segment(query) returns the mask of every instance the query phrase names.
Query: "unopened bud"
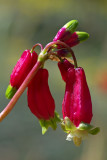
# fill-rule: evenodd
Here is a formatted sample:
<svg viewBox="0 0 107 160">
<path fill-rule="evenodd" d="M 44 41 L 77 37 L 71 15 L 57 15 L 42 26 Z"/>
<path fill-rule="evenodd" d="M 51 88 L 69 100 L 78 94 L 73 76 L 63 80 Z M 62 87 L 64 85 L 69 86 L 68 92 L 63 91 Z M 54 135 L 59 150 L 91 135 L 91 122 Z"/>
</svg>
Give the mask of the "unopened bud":
<svg viewBox="0 0 107 160">
<path fill-rule="evenodd" d="M 65 24 L 57 33 L 54 39 L 52 40 L 55 41 L 60 40 L 64 42 L 67 41 L 75 30 L 78 24 L 78 21 L 76 20 L 71 20 L 71 21 Z"/>
</svg>

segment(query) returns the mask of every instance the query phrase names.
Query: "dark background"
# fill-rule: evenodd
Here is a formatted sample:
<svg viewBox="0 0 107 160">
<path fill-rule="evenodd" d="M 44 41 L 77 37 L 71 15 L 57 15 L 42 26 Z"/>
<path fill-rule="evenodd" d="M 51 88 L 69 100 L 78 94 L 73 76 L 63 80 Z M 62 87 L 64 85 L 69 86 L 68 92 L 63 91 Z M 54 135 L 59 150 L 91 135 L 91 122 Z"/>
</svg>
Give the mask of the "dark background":
<svg viewBox="0 0 107 160">
<path fill-rule="evenodd" d="M 66 136 L 59 126 L 55 132 L 50 128 L 46 134 L 42 136 L 40 127 L 37 118 L 32 115 L 27 105 L 27 101 L 26 90 L 12 111 L 0 124 L 0 160 L 50 160 L 59 159 L 63 160 L 67 159 L 78 160 L 107 160 L 107 155 L 106 151 L 107 145 L 107 124 L 106 126 L 107 118 L 107 44 L 107 0 L 53 0 L 55 1 L 47 0 L 0 0 L 0 101 L 1 111 L 6 106 L 9 101 L 5 97 L 5 91 L 9 83 L 9 77 L 14 66 L 24 50 L 32 48 L 33 45 L 38 42 L 43 44 L 44 46 L 53 39 L 58 30 L 67 22 L 73 19 L 77 19 L 79 23 L 77 30 L 89 32 L 90 38 L 86 42 L 82 43 L 75 47 L 73 47 L 78 61 L 78 64 L 84 68 L 86 75 L 92 98 L 93 106 L 93 117 L 92 124 L 101 128 L 101 132 L 96 136 L 91 136 L 78 148 L 74 146 L 73 142 L 66 141 Z M 61 115 L 61 105 L 64 93 L 64 83 L 61 78 L 56 62 L 47 61 L 45 66 L 49 69 L 49 74 L 50 72 L 49 83 L 53 97 L 54 96 L 56 105 L 56 109 Z M 39 53 L 39 47 L 35 50 Z"/>
</svg>

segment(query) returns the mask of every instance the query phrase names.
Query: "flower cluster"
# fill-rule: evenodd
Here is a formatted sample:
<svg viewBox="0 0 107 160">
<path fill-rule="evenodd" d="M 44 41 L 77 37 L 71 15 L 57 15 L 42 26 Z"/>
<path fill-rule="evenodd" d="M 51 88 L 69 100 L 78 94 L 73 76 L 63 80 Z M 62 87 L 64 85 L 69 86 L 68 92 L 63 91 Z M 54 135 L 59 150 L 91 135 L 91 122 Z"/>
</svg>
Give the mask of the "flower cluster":
<svg viewBox="0 0 107 160">
<path fill-rule="evenodd" d="M 28 106 L 31 112 L 37 117 L 42 128 L 42 135 L 47 131 L 50 126 L 55 130 L 57 127 L 57 123 L 60 123 L 62 128 L 67 134 L 67 140 L 73 140 L 75 145 L 78 146 L 81 144 L 82 139 L 86 138 L 90 134 L 94 135 L 98 133 L 99 129 L 98 127 L 94 128 L 90 123 L 93 115 L 92 112 L 92 105 L 90 93 L 87 83 L 85 73 L 83 68 L 78 66 L 76 58 L 74 53 L 71 47 L 72 47 L 87 39 L 89 37 L 88 33 L 84 32 L 75 31 L 78 24 L 78 20 L 72 20 L 63 26 L 58 32 L 54 38 L 53 41 L 48 44 L 44 47 L 39 43 L 33 46 L 32 50 L 26 50 L 22 53 L 21 57 L 18 61 L 14 68 L 10 77 L 10 83 L 6 91 L 6 97 L 11 100 L 7 106 L 0 114 L 0 121 L 4 119 L 9 112 L 10 112 L 21 95 L 24 91 L 27 86 L 27 90 Z M 55 102 L 50 91 L 48 83 L 48 76 L 49 78 L 48 70 L 44 68 L 44 62 L 49 59 L 58 61 L 58 66 L 63 80 L 66 84 L 65 93 L 64 98 L 62 104 L 62 109 L 63 119 L 60 119 L 59 115 L 55 110 Z M 35 47 L 39 45 L 41 47 L 41 51 L 39 55 L 34 51 Z M 72 57 L 72 60 L 67 57 Z"/>
</svg>

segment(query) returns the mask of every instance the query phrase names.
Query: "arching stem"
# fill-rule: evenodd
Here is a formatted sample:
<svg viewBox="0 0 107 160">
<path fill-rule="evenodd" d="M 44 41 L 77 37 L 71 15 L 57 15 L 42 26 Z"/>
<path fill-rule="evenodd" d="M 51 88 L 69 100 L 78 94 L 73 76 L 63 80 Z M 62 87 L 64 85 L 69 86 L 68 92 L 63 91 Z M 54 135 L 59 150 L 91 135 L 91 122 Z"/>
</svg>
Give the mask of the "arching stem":
<svg viewBox="0 0 107 160">
<path fill-rule="evenodd" d="M 39 46 L 40 46 L 42 52 L 43 48 L 42 44 L 38 43 L 36 44 L 32 47 L 31 52 L 33 52 L 36 47 Z"/>
</svg>

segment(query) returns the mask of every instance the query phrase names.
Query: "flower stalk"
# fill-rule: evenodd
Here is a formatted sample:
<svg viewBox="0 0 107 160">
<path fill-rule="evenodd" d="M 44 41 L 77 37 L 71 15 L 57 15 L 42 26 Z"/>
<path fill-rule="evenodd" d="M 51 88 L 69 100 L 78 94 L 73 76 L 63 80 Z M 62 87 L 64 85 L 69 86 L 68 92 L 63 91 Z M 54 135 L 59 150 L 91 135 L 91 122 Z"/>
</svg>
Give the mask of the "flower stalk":
<svg viewBox="0 0 107 160">
<path fill-rule="evenodd" d="M 31 53 L 33 53 L 34 49 L 38 46 L 40 46 L 42 52 L 43 48 L 42 44 L 38 43 L 34 45 L 31 50 Z"/>
</svg>

